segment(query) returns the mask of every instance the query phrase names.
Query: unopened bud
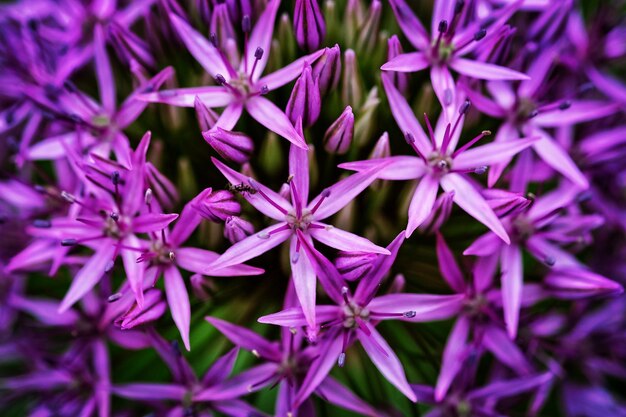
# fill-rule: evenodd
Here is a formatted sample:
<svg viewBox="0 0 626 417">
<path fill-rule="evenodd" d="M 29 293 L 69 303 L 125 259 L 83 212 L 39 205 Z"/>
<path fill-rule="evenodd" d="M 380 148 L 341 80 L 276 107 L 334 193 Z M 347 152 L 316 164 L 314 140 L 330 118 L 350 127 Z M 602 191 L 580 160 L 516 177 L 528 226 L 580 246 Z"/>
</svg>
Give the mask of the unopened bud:
<svg viewBox="0 0 626 417">
<path fill-rule="evenodd" d="M 310 51 L 317 50 L 325 38 L 326 32 L 326 27 L 323 14 L 321 12 L 318 4 L 318 0 L 296 0 L 294 12 L 294 31 L 298 45 L 303 49 Z"/>
<path fill-rule="evenodd" d="M 341 54 L 339 46 L 336 45 L 330 48 L 326 48 L 324 54 L 318 59 L 313 67 L 313 75 L 318 81 L 320 93 L 322 95 L 326 95 L 331 91 L 335 90 L 340 80 L 342 67 L 341 62 Z"/>
<path fill-rule="evenodd" d="M 362 278 L 370 272 L 377 255 L 376 254 L 360 252 L 353 252 L 341 251 L 335 261 L 335 264 L 338 270 L 347 281 L 354 281 Z"/>
<path fill-rule="evenodd" d="M 389 71 L 385 73 L 385 77 L 391 80 L 393 84 L 403 95 L 407 93 L 408 87 L 408 74 L 403 72 L 393 71 Z M 388 47 L 387 56 L 387 61 L 389 61 L 403 53 L 403 49 L 399 40 L 397 36 L 393 34 L 389 39 L 387 43 Z"/>
<path fill-rule="evenodd" d="M 194 107 L 196 114 L 199 126 L 201 133 L 210 130 L 214 126 L 220 116 L 214 111 L 206 106 L 197 95 L 194 101 Z"/>
<path fill-rule="evenodd" d="M 359 29 L 356 45 L 356 49 L 361 53 L 371 53 L 374 49 L 379 38 L 380 30 L 380 22 L 382 10 L 382 3 L 378 0 L 373 0 L 370 5 L 366 19 Z"/>
<path fill-rule="evenodd" d="M 253 225 L 249 222 L 239 217 L 235 216 L 232 216 L 226 219 L 224 230 L 224 237 L 232 243 L 230 244 L 234 244 L 246 238 L 254 233 L 254 229 Z"/>
<path fill-rule="evenodd" d="M 207 143 L 221 156 L 226 160 L 235 162 L 241 164 L 248 161 L 254 149 L 253 141 L 244 133 L 228 131 L 216 126 L 216 128 L 203 132 L 202 134 Z"/>
<path fill-rule="evenodd" d="M 329 127 L 324 136 L 323 142 L 326 151 L 332 154 L 345 154 L 348 150 L 352 141 L 354 133 L 354 115 L 350 106 L 347 106 L 337 120 Z"/>
<path fill-rule="evenodd" d="M 295 125 L 298 118 L 302 118 L 302 124 L 306 127 L 310 126 L 317 121 L 321 110 L 321 101 L 318 81 L 313 75 L 311 66 L 307 65 L 298 79 L 295 84 L 286 108 L 286 113 L 293 125 Z"/>
<path fill-rule="evenodd" d="M 214 222 L 224 222 L 230 217 L 239 215 L 241 211 L 241 207 L 231 192 L 223 190 L 213 192 L 213 191 L 208 192 L 205 197 L 194 203 L 193 208 L 204 218 Z"/>
<path fill-rule="evenodd" d="M 344 61 L 342 82 L 341 95 L 344 107 L 349 105 L 358 110 L 361 106 L 363 93 L 361 83 L 361 78 L 356 58 L 356 54 L 352 49 L 348 49 L 344 54 Z"/>
</svg>

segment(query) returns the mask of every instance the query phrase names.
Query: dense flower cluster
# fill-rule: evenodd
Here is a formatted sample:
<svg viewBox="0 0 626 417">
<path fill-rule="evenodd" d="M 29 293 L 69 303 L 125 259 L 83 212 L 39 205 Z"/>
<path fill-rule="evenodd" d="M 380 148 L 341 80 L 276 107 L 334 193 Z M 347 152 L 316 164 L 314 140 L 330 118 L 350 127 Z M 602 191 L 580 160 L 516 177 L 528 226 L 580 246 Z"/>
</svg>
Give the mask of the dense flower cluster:
<svg viewBox="0 0 626 417">
<path fill-rule="evenodd" d="M 334 415 L 461 417 L 536 416 L 599 417 L 626 416 L 626 301 L 622 295 L 626 276 L 626 85 L 619 76 L 626 68 L 626 2 L 524 0 L 22 0 L 0 6 L 0 414 L 38 416 L 297 416 Z"/>
</svg>

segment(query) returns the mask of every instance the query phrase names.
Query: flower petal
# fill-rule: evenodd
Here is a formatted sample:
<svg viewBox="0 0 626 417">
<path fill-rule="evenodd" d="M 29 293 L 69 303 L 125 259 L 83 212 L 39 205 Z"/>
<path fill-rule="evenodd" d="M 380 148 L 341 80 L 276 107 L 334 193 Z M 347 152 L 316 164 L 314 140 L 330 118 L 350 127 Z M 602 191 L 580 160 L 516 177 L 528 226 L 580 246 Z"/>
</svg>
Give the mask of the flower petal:
<svg viewBox="0 0 626 417">
<path fill-rule="evenodd" d="M 430 65 L 430 61 L 424 52 L 414 52 L 412 53 L 405 53 L 397 56 L 384 64 L 380 69 L 386 71 L 409 72 L 415 72 L 420 71 L 426 68 Z"/>
<path fill-rule="evenodd" d="M 501 66 L 458 57 L 450 61 L 450 66 L 458 72 L 464 75 L 478 79 L 491 80 L 528 80 L 531 78 L 526 75 L 517 71 Z"/>
<path fill-rule="evenodd" d="M 263 274 L 264 270 L 259 268 L 241 264 L 209 271 L 207 269 L 214 261 L 218 259 L 220 255 L 214 252 L 197 248 L 186 247 L 176 249 L 175 253 L 177 265 L 185 270 L 209 276 L 219 277 L 246 276 Z"/>
<path fill-rule="evenodd" d="M 184 20 L 172 12 L 169 16 L 172 23 L 177 32 L 189 51 L 205 70 L 213 77 L 220 74 L 226 77 L 231 74 L 232 69 L 229 72 L 229 65 L 224 62 L 220 53 L 207 39 L 194 29 Z"/>
<path fill-rule="evenodd" d="M 233 96 L 225 87 L 219 86 L 207 86 L 203 87 L 184 88 L 165 90 L 140 95 L 137 97 L 139 100 L 146 101 L 153 103 L 160 103 L 182 107 L 194 107 L 196 96 L 206 106 L 210 108 L 215 107 L 222 107 L 227 105 L 233 101 Z"/>
<path fill-rule="evenodd" d="M 268 251 L 286 241 L 293 233 L 290 229 L 272 233 L 273 230 L 280 228 L 287 223 L 279 223 L 279 224 L 271 226 L 238 242 L 225 251 L 218 259 L 207 267 L 202 273 L 211 276 L 215 270 L 228 267 L 245 262 Z"/>
<path fill-rule="evenodd" d="M 290 245 L 290 261 L 293 281 L 295 290 L 303 312 L 310 328 L 315 329 L 316 327 L 315 307 L 316 295 L 316 273 L 306 253 L 307 252 L 296 252 L 296 248 L 298 244 L 298 238 L 292 237 Z"/>
<path fill-rule="evenodd" d="M 537 128 L 532 130 L 532 136 L 538 135 L 541 138 L 533 144 L 533 148 L 544 162 L 563 175 L 578 186 L 584 189 L 589 188 L 589 182 L 564 149 L 554 141 L 554 139 L 543 130 Z"/>
<path fill-rule="evenodd" d="M 185 284 L 178 268 L 173 265 L 164 269 L 164 278 L 165 290 L 169 307 L 174 321 L 179 331 L 185 347 L 189 352 L 190 348 L 189 336 L 190 326 L 190 318 L 191 314 L 189 298 Z"/>
<path fill-rule="evenodd" d="M 455 324 L 449 336 L 444 350 L 441 368 L 435 390 L 435 400 L 440 401 L 444 398 L 455 377 L 463 365 L 467 352 L 467 340 L 470 328 L 470 322 L 462 315 Z"/>
<path fill-rule="evenodd" d="M 454 168 L 459 170 L 474 169 L 483 166 L 490 166 L 495 163 L 509 160 L 516 154 L 530 146 L 540 138 L 536 138 L 521 139 L 503 142 L 495 142 L 473 148 L 463 152 L 454 158 Z"/>
<path fill-rule="evenodd" d="M 251 74 L 252 81 L 257 81 L 263 72 L 268 61 L 276 16 L 281 0 L 270 0 L 265 7 L 264 11 L 258 19 L 253 28 L 248 41 L 247 54 L 243 58 L 240 70 L 247 69 L 248 73 L 253 67 L 256 59 L 255 54 L 256 49 L 260 47 L 264 52 L 262 57 L 258 61 L 253 74 Z"/>
<path fill-rule="evenodd" d="M 439 181 L 432 175 L 424 175 L 417 186 L 412 197 L 408 211 L 408 223 L 406 233 L 406 238 L 410 237 L 415 230 L 426 220 L 431 213 L 439 190 Z"/>
<path fill-rule="evenodd" d="M 308 201 L 309 193 L 309 152 L 292 144 L 290 147 L 289 156 L 289 176 L 296 186 L 300 201 L 299 203 L 301 207 L 305 207 Z"/>
<path fill-rule="evenodd" d="M 269 100 L 261 96 L 258 96 L 247 99 L 245 106 L 247 111 L 255 120 L 265 127 L 288 140 L 297 146 L 304 149 L 308 149 L 306 142 L 295 129 L 284 112 Z"/>
<path fill-rule="evenodd" d="M 505 230 L 500 221 L 484 199 L 477 190 L 474 189 L 472 185 L 459 174 L 449 173 L 441 178 L 440 183 L 443 189 L 448 192 L 454 191 L 454 201 L 464 210 L 473 217 L 485 225 L 490 229 L 506 243 L 509 244 L 510 240 Z"/>
<path fill-rule="evenodd" d="M 71 286 L 63 299 L 59 307 L 59 312 L 63 313 L 77 301 L 83 297 L 88 292 L 98 283 L 103 275 L 108 264 L 112 261 L 115 254 L 115 246 L 108 240 L 103 242 L 89 260 L 78 272 L 74 277 Z"/>
<path fill-rule="evenodd" d="M 262 86 L 267 86 L 269 91 L 276 89 L 292 81 L 300 76 L 306 64 L 312 65 L 318 58 L 322 56 L 327 48 L 323 48 L 315 52 L 295 60 L 288 65 L 276 71 L 261 78 L 256 84 Z"/>
<path fill-rule="evenodd" d="M 106 50 L 106 44 L 105 37 L 102 26 L 99 23 L 94 30 L 94 62 L 99 92 L 103 107 L 109 114 L 113 114 L 116 108 L 116 85 L 113 76 L 110 62 Z"/>
<path fill-rule="evenodd" d="M 464 304 L 465 298 L 464 294 L 454 295 L 409 294 L 401 293 L 403 294 L 389 294 L 380 296 L 375 298 L 369 303 L 368 308 L 371 312 L 382 315 L 389 314 L 400 314 L 408 312 L 416 312 L 412 318 L 405 317 L 400 318 L 405 321 L 418 322 L 424 322 L 448 319 L 458 313 Z"/>
<path fill-rule="evenodd" d="M 398 358 L 385 340 L 369 322 L 363 322 L 371 334 L 368 335 L 361 331 L 357 332 L 358 338 L 366 352 L 374 364 L 388 381 L 398 389 L 413 402 L 417 401 L 415 394 L 411 389 L 406 378 L 404 370 Z M 382 347 L 386 354 L 380 351 Z"/>
<path fill-rule="evenodd" d="M 206 320 L 214 326 L 235 345 L 243 349 L 247 350 L 264 359 L 269 361 L 280 362 L 281 358 L 281 353 L 278 348 L 278 343 L 271 342 L 254 332 L 245 328 L 214 317 L 205 317 Z"/>
<path fill-rule="evenodd" d="M 323 223 L 316 223 L 314 225 L 324 227 L 322 228 L 313 228 L 309 229 L 310 235 L 315 239 L 328 246 L 344 251 L 353 251 L 373 253 L 377 253 L 387 255 L 390 253 L 388 250 L 373 243 L 367 239 L 354 234 Z"/>
<path fill-rule="evenodd" d="M 443 277 L 453 290 L 458 293 L 464 293 L 466 289 L 466 284 L 460 268 L 452 252 L 445 241 L 441 233 L 437 232 L 436 237 L 436 250 L 439 268 Z"/>
<path fill-rule="evenodd" d="M 520 248 L 516 245 L 510 245 L 502 249 L 501 265 L 502 273 L 501 280 L 504 316 L 505 321 L 510 338 L 515 339 L 517 332 L 520 308 L 521 308 L 521 300 L 523 281 L 523 277 L 522 254 Z"/>
<path fill-rule="evenodd" d="M 376 178 L 386 180 L 403 180 L 416 179 L 422 176 L 425 171 L 425 164 L 421 158 L 412 156 L 392 156 L 392 157 L 372 159 L 360 161 L 346 162 L 337 166 L 340 168 L 360 172 L 366 171 L 374 168 L 381 167 Z"/>
</svg>

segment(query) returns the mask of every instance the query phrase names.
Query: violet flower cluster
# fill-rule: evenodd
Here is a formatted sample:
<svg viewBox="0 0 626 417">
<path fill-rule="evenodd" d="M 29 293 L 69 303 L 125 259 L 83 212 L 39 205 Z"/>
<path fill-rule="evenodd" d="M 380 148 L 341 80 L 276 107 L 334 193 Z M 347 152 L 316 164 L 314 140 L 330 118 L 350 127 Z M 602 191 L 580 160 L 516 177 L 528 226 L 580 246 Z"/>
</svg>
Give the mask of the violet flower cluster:
<svg viewBox="0 0 626 417">
<path fill-rule="evenodd" d="M 370 416 L 487 417 L 511 416 L 626 417 L 626 260 L 626 2 L 579 0 L 127 0 L 20 0 L 0 5 L 0 410 L 2 416 L 294 417 L 359 415 Z"/>
</svg>

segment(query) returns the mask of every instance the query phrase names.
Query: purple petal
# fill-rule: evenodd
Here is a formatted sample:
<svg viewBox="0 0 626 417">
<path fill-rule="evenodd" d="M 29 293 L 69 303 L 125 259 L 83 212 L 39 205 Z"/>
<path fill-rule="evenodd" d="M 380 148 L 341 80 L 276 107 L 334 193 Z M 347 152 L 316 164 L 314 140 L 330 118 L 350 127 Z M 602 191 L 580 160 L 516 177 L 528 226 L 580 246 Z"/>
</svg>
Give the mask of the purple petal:
<svg viewBox="0 0 626 417">
<path fill-rule="evenodd" d="M 145 266 L 137 262 L 138 253 L 135 250 L 123 249 L 120 251 L 127 279 L 134 294 L 137 302 L 140 307 L 143 307 L 143 291 L 145 271 Z M 139 239 L 134 235 L 129 235 L 124 239 L 123 243 L 128 246 L 133 247 L 140 247 L 141 245 Z"/>
<path fill-rule="evenodd" d="M 421 178 L 425 171 L 425 164 L 421 158 L 412 156 L 393 156 L 391 157 L 342 163 L 338 167 L 344 169 L 360 172 L 366 171 L 378 167 L 383 167 L 379 170 L 377 178 L 387 180 L 405 180 Z"/>
<path fill-rule="evenodd" d="M 503 245 L 503 243 L 493 232 L 489 232 L 484 234 L 474 241 L 463 253 L 463 255 L 468 255 L 481 256 L 481 257 L 490 255 L 499 251 Z"/>
<path fill-rule="evenodd" d="M 196 96 L 206 106 L 210 108 L 215 107 L 221 107 L 226 106 L 233 101 L 232 93 L 224 87 L 220 86 L 203 87 L 183 88 L 166 90 L 139 95 L 138 99 L 154 103 L 162 103 L 182 107 L 194 107 Z"/>
<path fill-rule="evenodd" d="M 464 293 L 466 289 L 466 284 L 463 275 L 453 254 L 441 234 L 437 232 L 436 250 L 439 268 L 443 277 L 453 290 L 458 293 Z"/>
<path fill-rule="evenodd" d="M 390 4 L 402 31 L 412 45 L 418 49 L 427 49 L 430 45 L 430 40 L 429 36 L 421 22 L 415 15 L 410 6 L 403 0 L 390 0 Z"/>
<path fill-rule="evenodd" d="M 203 274 L 208 276 L 221 277 L 260 275 L 264 272 L 262 269 L 246 265 L 235 265 L 228 267 L 221 268 L 217 270 L 208 270 L 212 263 L 219 258 L 220 255 L 214 252 L 203 249 L 188 247 L 179 248 L 175 251 L 176 261 L 178 266 L 186 270 L 196 273 Z"/>
<path fill-rule="evenodd" d="M 449 336 L 444 350 L 441 368 L 435 390 L 435 400 L 440 401 L 444 398 L 455 377 L 463 365 L 466 358 L 467 350 L 467 340 L 470 328 L 470 322 L 462 315 L 455 324 Z"/>
<path fill-rule="evenodd" d="M 555 127 L 576 124 L 590 121 L 605 117 L 615 113 L 619 109 L 615 103 L 589 100 L 575 100 L 571 102 L 570 107 L 564 110 L 556 110 L 539 114 L 533 119 L 533 123 L 543 127 Z"/>
<path fill-rule="evenodd" d="M 309 327 L 315 329 L 316 327 L 315 307 L 316 293 L 316 273 L 308 257 L 305 252 L 296 253 L 296 248 L 298 241 L 297 237 L 292 237 L 290 245 L 290 261 L 293 281 L 296 293 Z"/>
<path fill-rule="evenodd" d="M 583 174 L 563 148 L 555 142 L 553 138 L 544 131 L 538 128 L 532 130 L 533 136 L 538 135 L 541 139 L 533 144 L 533 148 L 544 162 L 563 175 L 578 186 L 584 189 L 589 188 L 589 183 Z"/>
<path fill-rule="evenodd" d="M 504 317 L 508 333 L 511 338 L 515 339 L 517 332 L 522 293 L 523 277 L 522 254 L 520 248 L 516 245 L 512 245 L 503 248 L 501 262 L 502 275 L 501 280 Z"/>
<path fill-rule="evenodd" d="M 473 217 L 485 225 L 506 243 L 509 244 L 510 240 L 502 224 L 488 204 L 480 194 L 472 185 L 459 174 L 449 173 L 441 178 L 440 183 L 443 189 L 448 192 L 454 191 L 454 201 L 464 210 Z"/>
<path fill-rule="evenodd" d="M 235 325 L 217 318 L 211 317 L 205 317 L 206 320 L 214 326 L 235 345 L 241 348 L 249 351 L 266 360 L 277 362 L 281 362 L 281 353 L 278 348 L 278 343 L 271 342 L 254 332 L 243 327 Z"/>
<path fill-rule="evenodd" d="M 531 373 L 531 367 L 520 348 L 510 339 L 504 331 L 492 326 L 486 329 L 483 336 L 483 344 L 500 362 L 519 373 L 523 375 Z"/>
<path fill-rule="evenodd" d="M 398 358 L 385 340 L 370 323 L 366 322 L 364 324 L 368 329 L 371 334 L 367 335 L 360 331 L 357 332 L 358 338 L 366 352 L 374 364 L 390 383 L 400 390 L 405 396 L 415 403 L 417 400 L 415 394 L 411 389 L 406 378 L 403 367 Z M 386 354 L 380 351 L 382 347 Z"/>
<path fill-rule="evenodd" d="M 255 367 L 239 374 L 234 377 L 227 380 L 222 383 L 197 392 L 193 396 L 193 402 L 216 401 L 225 401 L 235 399 L 243 395 L 249 394 L 253 388 L 259 389 L 271 382 L 270 376 L 274 375 L 278 371 L 276 363 L 267 363 Z M 267 384 L 263 385 L 264 381 Z"/>
<path fill-rule="evenodd" d="M 61 314 L 64 312 L 94 287 L 98 283 L 105 272 L 106 267 L 113 259 L 115 252 L 115 248 L 109 241 L 104 241 L 83 267 L 82 267 L 74 277 L 71 285 L 60 305 L 58 310 Z"/>
<path fill-rule="evenodd" d="M 454 105 L 457 101 L 456 96 L 456 84 L 447 66 L 432 66 L 430 76 L 433 89 L 438 99 L 445 111 L 444 114 L 446 123 L 450 123 L 453 121 L 456 110 Z"/>
<path fill-rule="evenodd" d="M 424 175 L 417 186 L 412 197 L 408 211 L 408 223 L 406 233 L 406 238 L 410 237 L 415 230 L 426 220 L 431 213 L 439 190 L 439 180 L 432 175 Z"/>
<path fill-rule="evenodd" d="M 292 177 L 292 181 L 295 183 L 300 201 L 299 203 L 301 207 L 305 207 L 309 196 L 309 160 L 308 151 L 292 144 L 290 147 L 289 156 L 289 177 Z"/>
<path fill-rule="evenodd" d="M 106 50 L 105 35 L 104 35 L 102 26 L 98 24 L 95 28 L 94 33 L 94 61 L 99 91 L 103 107 L 109 114 L 113 113 L 116 107 L 116 90 L 115 81 L 112 74 L 111 65 Z"/>
<path fill-rule="evenodd" d="M 530 138 L 528 139 L 517 139 L 513 141 L 499 142 L 495 142 L 464 151 L 454 158 L 454 168 L 459 170 L 474 169 L 483 166 L 490 166 L 495 163 L 508 161 L 516 154 L 530 146 L 540 138 Z"/>
<path fill-rule="evenodd" d="M 191 312 L 189 298 L 184 281 L 177 267 L 171 266 L 164 269 L 164 278 L 165 290 L 169 307 L 174 321 L 181 335 L 185 348 L 190 351 L 189 333 Z"/>
<path fill-rule="evenodd" d="M 378 411 L 373 408 L 338 381 L 328 375 L 321 383 L 315 391 L 317 395 L 318 395 L 330 403 L 345 409 L 351 411 L 364 415 L 373 416 L 379 415 Z"/>
<path fill-rule="evenodd" d="M 344 251 L 355 251 L 371 253 L 377 253 L 387 255 L 390 253 L 388 250 L 373 243 L 367 239 L 354 234 L 323 223 L 312 223 L 318 226 L 322 226 L 324 228 L 313 228 L 309 229 L 310 235 L 315 239 L 328 246 Z"/>
<path fill-rule="evenodd" d="M 391 110 L 393 116 L 401 130 L 402 134 L 406 135 L 408 133 L 412 134 L 415 139 L 415 143 L 419 151 L 424 155 L 428 155 L 432 152 L 432 147 L 429 139 L 422 128 L 408 103 L 394 85 L 392 79 L 383 74 L 381 77 Z"/>
<path fill-rule="evenodd" d="M 189 51 L 208 73 L 213 77 L 220 74 L 226 77 L 230 74 L 229 67 L 223 60 L 221 55 L 217 49 L 205 38 L 188 24 L 185 20 L 174 14 L 170 13 L 169 17 L 175 29 Z"/>
<path fill-rule="evenodd" d="M 292 308 L 288 308 L 279 312 L 260 317 L 258 320 L 260 323 L 277 325 L 287 327 L 302 327 L 307 325 L 306 319 L 302 311 L 301 307 L 294 307 Z M 341 307 L 333 305 L 328 305 L 324 306 L 316 306 L 316 316 L 320 323 L 331 321 L 341 316 L 342 312 Z"/>
<path fill-rule="evenodd" d="M 239 348 L 235 347 L 227 353 L 216 360 L 207 371 L 203 377 L 202 380 L 203 385 L 207 386 L 221 383 L 228 377 L 233 370 L 239 353 Z"/>
<path fill-rule="evenodd" d="M 147 213 L 133 218 L 132 221 L 132 227 L 134 232 L 139 233 L 145 233 L 156 232 L 166 228 L 169 224 L 178 218 L 178 214 Z"/>
<path fill-rule="evenodd" d="M 325 379 L 337 361 L 342 349 L 342 339 L 341 334 L 334 333 L 328 335 L 320 344 L 318 358 L 311 364 L 296 396 L 293 406 L 295 408 L 306 400 L 310 395 Z"/>
<path fill-rule="evenodd" d="M 283 227 L 287 223 L 279 223 L 279 224 L 271 226 L 237 243 L 224 252 L 217 260 L 206 268 L 202 273 L 209 275 L 213 274 L 215 270 L 231 266 L 242 263 L 272 249 L 287 240 L 294 233 L 289 229 L 280 231 L 275 233 L 271 233 L 272 231 Z"/>
<path fill-rule="evenodd" d="M 237 102 L 232 102 L 225 108 L 215 123 L 214 128 L 220 127 L 225 130 L 232 130 L 235 126 L 240 118 L 244 107 L 243 103 Z"/>
<path fill-rule="evenodd" d="M 458 313 L 464 304 L 465 298 L 464 294 L 456 295 L 405 294 L 387 294 L 373 299 L 368 306 L 369 310 L 378 314 L 399 314 L 409 312 L 415 312 L 414 316 L 410 318 L 403 317 L 402 320 L 416 322 L 424 322 L 448 319 Z"/>
<path fill-rule="evenodd" d="M 401 54 L 384 64 L 380 69 L 386 71 L 409 72 L 417 72 L 429 67 L 430 61 L 424 52 L 414 52 L 410 53 Z"/>
<path fill-rule="evenodd" d="M 265 127 L 288 140 L 297 146 L 304 149 L 308 149 L 306 142 L 295 129 L 283 111 L 270 101 L 263 97 L 257 96 L 247 100 L 245 105 L 246 109 L 255 120 Z"/>
<path fill-rule="evenodd" d="M 176 401 L 182 401 L 187 392 L 187 388 L 181 385 L 173 384 L 138 383 L 137 383 L 129 384 L 115 386 L 111 389 L 113 393 L 119 396 L 136 400 L 149 400 L 161 401 L 165 399 Z"/>
<path fill-rule="evenodd" d="M 450 61 L 450 66 L 458 72 L 464 75 L 478 79 L 491 80 L 529 80 L 530 78 L 526 75 L 517 71 L 504 67 L 496 65 L 458 57 Z"/>
</svg>

